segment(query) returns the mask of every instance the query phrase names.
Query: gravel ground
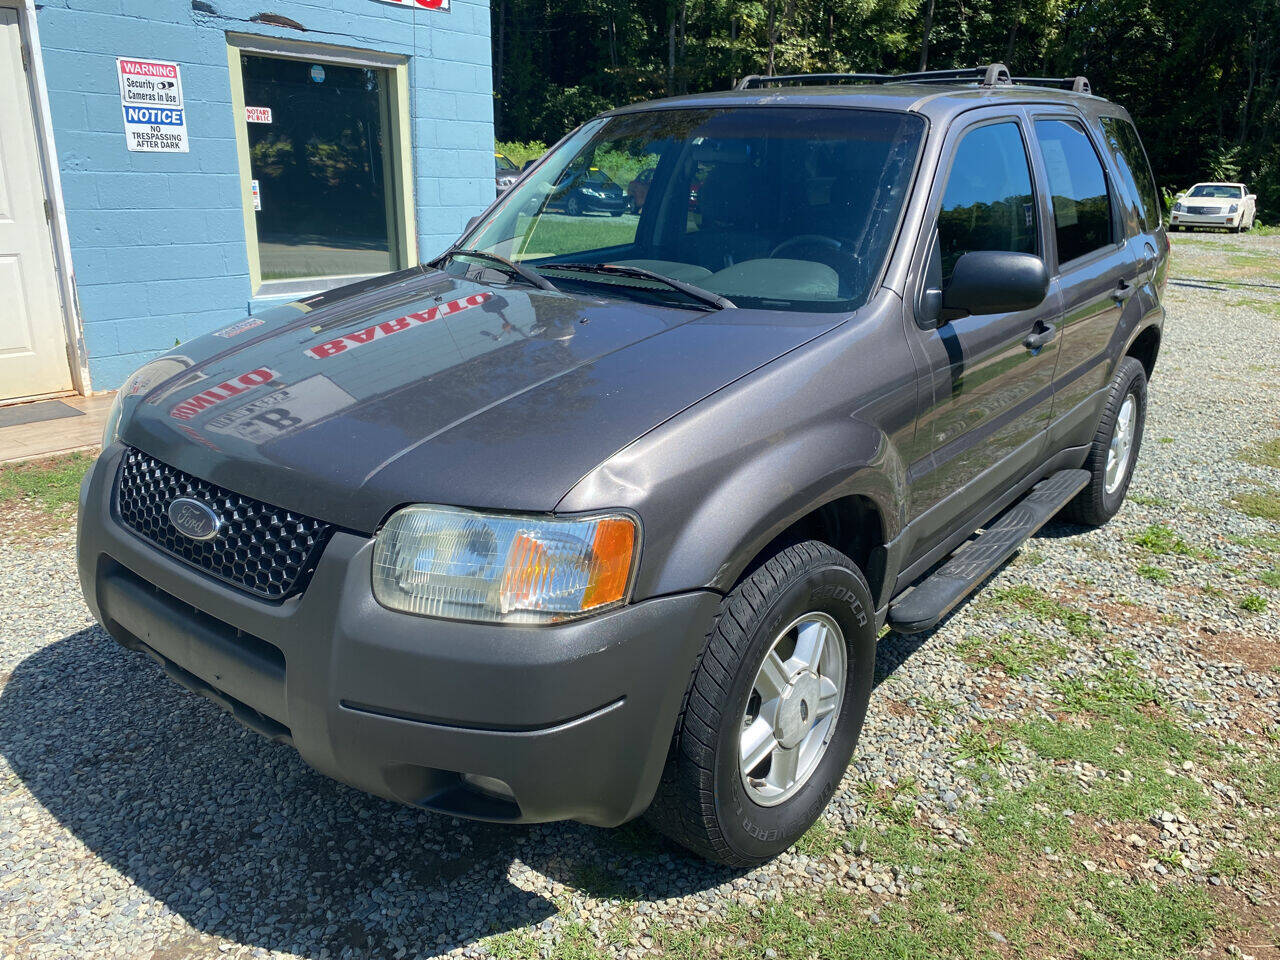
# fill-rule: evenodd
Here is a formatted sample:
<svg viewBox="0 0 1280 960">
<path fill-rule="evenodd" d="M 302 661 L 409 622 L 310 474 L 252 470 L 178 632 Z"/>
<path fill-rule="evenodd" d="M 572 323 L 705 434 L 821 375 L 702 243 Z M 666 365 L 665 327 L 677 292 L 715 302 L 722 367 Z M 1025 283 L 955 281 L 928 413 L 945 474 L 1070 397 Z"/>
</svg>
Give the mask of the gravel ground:
<svg viewBox="0 0 1280 960">
<path fill-rule="evenodd" d="M 1055 718 L 1064 684 L 1095 677 L 1100 662 L 1137 671 L 1184 726 L 1250 764 L 1276 759 L 1280 684 L 1280 590 L 1256 578 L 1274 564 L 1280 524 L 1247 516 L 1228 503 L 1252 485 L 1280 486 L 1280 470 L 1238 460 L 1239 453 L 1276 434 L 1280 392 L 1280 238 L 1176 237 L 1174 277 L 1168 292 L 1169 318 L 1132 498 L 1115 522 L 1095 532 L 1053 523 L 937 631 L 917 638 L 888 634 L 879 644 L 878 685 L 855 760 L 816 837 L 820 839 L 746 874 L 691 860 L 640 823 L 607 832 L 575 824 L 499 828 L 430 815 L 369 797 L 311 772 L 292 751 L 249 734 L 210 704 L 178 689 L 149 660 L 120 651 L 91 621 L 79 594 L 70 532 L 0 543 L 3 589 L 0 659 L 0 957 L 375 956 L 484 955 L 516 943 L 549 950 L 571 930 L 617 956 L 638 955 L 673 930 L 699 926 L 791 891 L 844 888 L 875 924 L 883 904 L 917 896 L 923 871 L 873 859 L 845 831 L 871 815 L 868 798 L 910 787 L 908 813 L 940 849 L 968 845 L 965 814 L 1047 774 L 1050 765 L 1012 737 L 979 764 L 972 734 L 1002 723 Z M 1240 913 L 1215 939 L 1216 954 L 1278 916 L 1275 855 L 1249 839 L 1251 826 L 1276 815 L 1277 799 L 1251 797 L 1210 763 L 1189 761 L 1169 773 L 1206 801 L 1192 818 L 1171 802 L 1132 822 L 1088 821 L 1105 852 L 1082 865 L 1150 882 L 1204 884 Z M 1055 655 L 1026 671 L 974 656 L 975 643 L 1007 631 L 1023 631 Z M 1082 786 L 1126 774 L 1075 760 L 1068 773 Z M 1240 258 L 1239 249 L 1271 256 L 1271 279 Z M 1165 524 L 1182 540 L 1149 547 L 1151 524 Z M 1214 867 L 1226 850 L 1248 865 L 1227 877 Z M 1248 594 L 1268 601 L 1263 611 L 1241 607 Z M 1038 596 L 1059 604 L 1047 613 L 1032 602 Z M 1044 869 L 1070 869 L 1048 854 Z M 1226 275 L 1242 283 L 1198 282 Z"/>
</svg>

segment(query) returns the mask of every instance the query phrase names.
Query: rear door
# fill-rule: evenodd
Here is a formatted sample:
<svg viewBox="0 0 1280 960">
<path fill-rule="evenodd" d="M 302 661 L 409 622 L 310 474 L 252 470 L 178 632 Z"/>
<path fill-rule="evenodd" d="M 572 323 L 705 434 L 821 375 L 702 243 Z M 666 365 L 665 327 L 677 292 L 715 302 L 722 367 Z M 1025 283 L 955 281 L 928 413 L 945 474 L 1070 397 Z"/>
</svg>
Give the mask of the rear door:
<svg viewBox="0 0 1280 960">
<path fill-rule="evenodd" d="M 1056 337 L 1037 347 L 1028 347 L 1028 336 L 1050 333 L 1057 319 L 1057 298 L 1052 288 L 1045 302 L 1033 310 L 960 318 L 931 329 L 911 321 L 906 326 L 919 365 L 925 372 L 915 447 L 924 454 L 910 466 L 914 556 L 933 546 L 961 516 L 969 514 L 1020 480 L 1041 461 L 1052 402 L 1052 377 L 1059 347 Z M 1044 255 L 1043 223 L 1045 206 L 1039 202 L 1028 147 L 1030 131 L 1021 110 L 993 109 L 970 112 L 949 132 L 930 197 L 931 230 L 926 230 L 914 273 L 920 278 L 916 292 L 908 297 L 914 311 L 924 288 L 944 288 L 956 261 L 967 251 L 1000 250 Z"/>
<path fill-rule="evenodd" d="M 1079 113 L 1063 108 L 1030 111 L 1038 164 L 1051 202 L 1048 264 L 1060 292 L 1062 307 L 1059 356 L 1054 383 L 1053 425 L 1049 439 L 1050 448 L 1088 443 L 1096 426 L 1111 372 L 1108 353 L 1126 303 L 1138 290 L 1135 255 L 1125 241 L 1122 215 L 1115 188 L 1102 161 L 1100 150 Z"/>
</svg>

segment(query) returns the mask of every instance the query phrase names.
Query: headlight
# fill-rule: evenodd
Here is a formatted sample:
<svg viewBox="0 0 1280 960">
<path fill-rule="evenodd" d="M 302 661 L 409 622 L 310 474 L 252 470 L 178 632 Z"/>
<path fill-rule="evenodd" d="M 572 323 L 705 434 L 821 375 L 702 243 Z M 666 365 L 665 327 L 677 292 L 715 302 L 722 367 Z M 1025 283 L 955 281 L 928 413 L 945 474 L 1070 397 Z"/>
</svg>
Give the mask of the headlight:
<svg viewBox="0 0 1280 960">
<path fill-rule="evenodd" d="M 193 363 L 189 358 L 181 356 L 162 357 L 145 364 L 128 377 L 115 394 L 104 427 L 101 447 L 105 448 L 117 439 L 122 416 L 124 400 L 130 396 L 140 395 L 149 392 L 153 387 L 188 368 Z"/>
<path fill-rule="evenodd" d="M 1183 204 L 1179 201 L 1174 203 L 1172 209 L 1175 212 L 1182 212 L 1183 208 Z"/>
<path fill-rule="evenodd" d="M 571 518 L 490 514 L 451 507 L 414 504 L 393 514 L 378 534 L 373 555 L 373 593 L 379 603 L 392 609 L 425 616 L 499 623 L 529 623 L 561 621 L 596 613 L 623 604 L 629 599 L 638 551 L 638 524 L 629 516 L 613 513 Z"/>
<path fill-rule="evenodd" d="M 1234 203 L 1229 205 L 1228 214 L 1233 214 L 1237 212 L 1238 208 L 1238 204 Z"/>
</svg>

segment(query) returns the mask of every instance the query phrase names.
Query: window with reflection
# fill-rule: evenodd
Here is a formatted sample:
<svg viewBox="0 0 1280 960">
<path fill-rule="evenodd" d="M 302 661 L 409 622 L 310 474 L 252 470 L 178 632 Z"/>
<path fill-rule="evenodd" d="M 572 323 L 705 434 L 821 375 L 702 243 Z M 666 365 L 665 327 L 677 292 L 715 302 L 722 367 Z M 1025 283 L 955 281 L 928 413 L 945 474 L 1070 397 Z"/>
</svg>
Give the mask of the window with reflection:
<svg viewBox="0 0 1280 960">
<path fill-rule="evenodd" d="M 965 253 L 975 251 L 1005 251 L 1035 254 L 1039 252 L 1029 164 L 1025 146 L 1018 125 L 1012 122 L 999 122 L 978 127 L 967 132 L 959 143 L 950 171 L 938 219 L 938 248 L 941 258 L 941 275 L 944 280 L 950 276 L 958 259 Z"/>
<path fill-rule="evenodd" d="M 1067 263 L 1112 243 L 1112 215 L 1105 173 L 1094 147 L 1080 124 L 1071 120 L 1048 119 L 1035 122 L 1036 133 L 1048 180 L 1048 189 L 1052 199 L 1059 264 Z"/>
<path fill-rule="evenodd" d="M 391 161 L 388 146 L 388 76 L 385 70 L 244 53 L 240 56 L 247 117 L 235 118 L 246 127 L 251 175 L 257 186 L 255 200 L 261 280 L 379 274 L 400 267 L 394 246 Z"/>
</svg>

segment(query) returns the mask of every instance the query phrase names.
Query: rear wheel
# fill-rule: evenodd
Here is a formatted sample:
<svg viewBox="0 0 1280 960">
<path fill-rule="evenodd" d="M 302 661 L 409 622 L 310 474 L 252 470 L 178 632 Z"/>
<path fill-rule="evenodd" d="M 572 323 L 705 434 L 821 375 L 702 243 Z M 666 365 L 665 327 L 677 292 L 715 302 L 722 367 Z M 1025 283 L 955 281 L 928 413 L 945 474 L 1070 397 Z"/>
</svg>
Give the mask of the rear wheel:
<svg viewBox="0 0 1280 960">
<path fill-rule="evenodd" d="M 659 792 L 647 815 L 658 829 L 703 857 L 736 867 L 762 863 L 788 848 L 815 822 L 840 782 L 859 735 L 869 700 L 875 655 L 875 629 L 870 588 L 852 560 L 825 544 L 810 540 L 781 550 L 725 597 L 689 687 Z"/>
<path fill-rule="evenodd" d="M 1110 393 L 1084 466 L 1091 474 L 1090 482 L 1065 509 L 1064 514 L 1074 521 L 1093 526 L 1104 524 L 1117 512 L 1124 501 L 1142 440 L 1147 402 L 1147 382 L 1144 368 L 1137 359 L 1126 355 L 1121 361 L 1112 379 Z"/>
</svg>

